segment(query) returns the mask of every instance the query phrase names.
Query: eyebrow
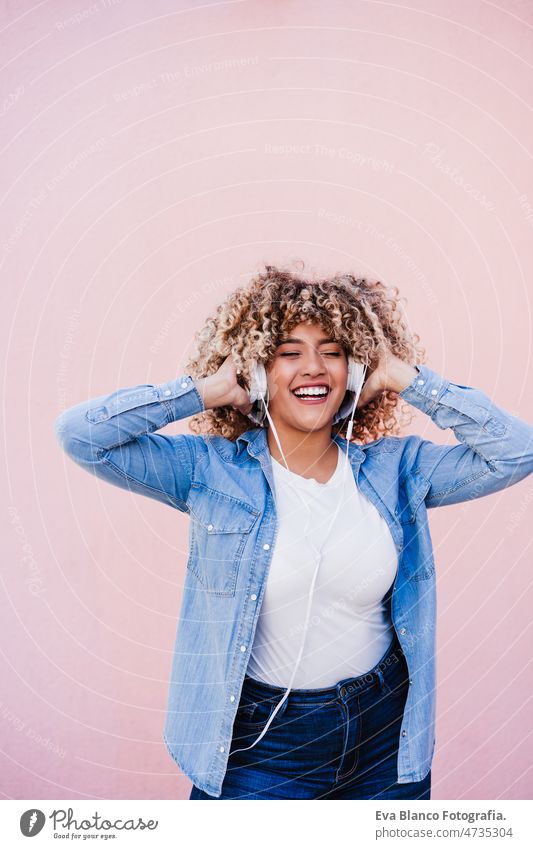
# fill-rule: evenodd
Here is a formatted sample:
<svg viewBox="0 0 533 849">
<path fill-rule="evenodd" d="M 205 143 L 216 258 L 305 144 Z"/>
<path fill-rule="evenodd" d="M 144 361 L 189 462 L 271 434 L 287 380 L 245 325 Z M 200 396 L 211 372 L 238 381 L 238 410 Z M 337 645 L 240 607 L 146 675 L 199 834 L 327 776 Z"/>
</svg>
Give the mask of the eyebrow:
<svg viewBox="0 0 533 849">
<path fill-rule="evenodd" d="M 278 345 L 287 344 L 305 344 L 304 340 L 294 337 L 286 337 L 278 342 Z M 319 345 L 330 343 L 334 343 L 339 344 L 336 339 L 328 338 L 323 338 L 317 341 Z"/>
</svg>

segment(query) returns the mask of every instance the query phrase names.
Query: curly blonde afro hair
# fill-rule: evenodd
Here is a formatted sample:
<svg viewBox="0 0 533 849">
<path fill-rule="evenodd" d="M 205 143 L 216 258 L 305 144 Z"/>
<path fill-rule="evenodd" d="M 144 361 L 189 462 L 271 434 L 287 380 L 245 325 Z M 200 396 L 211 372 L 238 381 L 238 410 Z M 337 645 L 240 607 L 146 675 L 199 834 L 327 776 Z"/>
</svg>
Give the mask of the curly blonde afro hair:
<svg viewBox="0 0 533 849">
<path fill-rule="evenodd" d="M 281 336 L 301 322 L 319 323 L 329 335 L 342 345 L 347 355 L 353 352 L 356 358 L 367 364 L 367 376 L 375 367 L 383 351 L 388 350 L 401 359 L 414 365 L 425 360 L 425 350 L 417 344 L 421 337 L 410 332 L 399 308 L 400 299 L 398 287 L 388 288 L 381 282 L 339 273 L 328 279 L 308 279 L 295 272 L 267 264 L 248 284 L 231 292 L 195 335 L 196 351 L 185 364 L 186 371 L 194 378 L 205 377 L 215 373 L 232 351 L 235 363 L 249 383 L 251 360 L 259 360 L 268 368 Z M 387 435 L 397 435 L 402 427 L 412 420 L 406 409 L 407 420 L 398 417 L 397 408 L 401 400 L 396 392 L 386 390 L 355 412 L 351 441 L 365 443 Z M 245 431 L 255 426 L 247 417 L 230 405 L 204 411 L 190 418 L 189 427 L 192 432 L 219 435 L 234 441 Z M 332 426 L 332 433 L 344 433 L 347 422 L 343 420 Z"/>
</svg>

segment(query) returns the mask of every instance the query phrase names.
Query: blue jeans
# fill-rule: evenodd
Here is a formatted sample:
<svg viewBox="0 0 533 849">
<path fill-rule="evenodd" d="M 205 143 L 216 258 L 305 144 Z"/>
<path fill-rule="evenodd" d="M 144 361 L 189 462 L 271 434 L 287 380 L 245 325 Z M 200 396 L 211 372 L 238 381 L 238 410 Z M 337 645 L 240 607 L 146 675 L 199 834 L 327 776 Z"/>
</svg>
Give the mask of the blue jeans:
<svg viewBox="0 0 533 849">
<path fill-rule="evenodd" d="M 389 648 L 373 669 L 361 676 L 343 679 L 330 688 L 291 690 L 264 737 L 250 750 L 232 753 L 236 749 L 249 746 L 259 735 L 286 689 L 267 685 L 249 676 L 245 677 L 235 721 L 227 768 L 220 797 L 211 796 L 193 785 L 189 799 L 398 799 L 405 800 L 430 799 L 431 769 L 421 782 L 397 784 L 397 761 L 401 724 L 408 688 L 408 668 L 395 633 Z"/>
</svg>

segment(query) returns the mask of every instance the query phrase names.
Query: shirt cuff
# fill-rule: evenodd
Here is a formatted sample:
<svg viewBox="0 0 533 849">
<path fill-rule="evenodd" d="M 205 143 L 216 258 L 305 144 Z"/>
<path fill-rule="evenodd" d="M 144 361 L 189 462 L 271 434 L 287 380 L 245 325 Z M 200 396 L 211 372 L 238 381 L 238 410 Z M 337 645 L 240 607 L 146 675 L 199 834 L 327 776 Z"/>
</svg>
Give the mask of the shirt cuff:
<svg viewBox="0 0 533 849">
<path fill-rule="evenodd" d="M 442 377 L 436 372 L 424 365 L 414 365 L 418 372 L 409 385 L 398 394 L 409 403 L 431 416 L 438 404 L 441 398 L 451 383 Z"/>
<path fill-rule="evenodd" d="M 159 399 L 167 404 L 172 410 L 174 420 L 196 414 L 205 411 L 204 403 L 192 376 L 188 375 L 184 375 L 177 378 L 158 385 L 156 389 Z"/>
</svg>

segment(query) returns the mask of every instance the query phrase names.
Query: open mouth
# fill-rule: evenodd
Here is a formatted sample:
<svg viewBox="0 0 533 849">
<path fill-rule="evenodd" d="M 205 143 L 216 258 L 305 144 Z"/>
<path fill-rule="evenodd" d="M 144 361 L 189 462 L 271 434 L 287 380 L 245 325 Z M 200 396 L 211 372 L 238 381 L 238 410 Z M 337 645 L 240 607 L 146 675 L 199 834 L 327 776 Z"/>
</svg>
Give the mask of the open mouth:
<svg viewBox="0 0 533 849">
<path fill-rule="evenodd" d="M 319 385 L 312 387 L 302 387 L 296 390 L 291 390 L 291 393 L 296 400 L 301 404 L 306 405 L 312 405 L 323 404 L 326 402 L 331 390 L 327 385 Z"/>
</svg>

